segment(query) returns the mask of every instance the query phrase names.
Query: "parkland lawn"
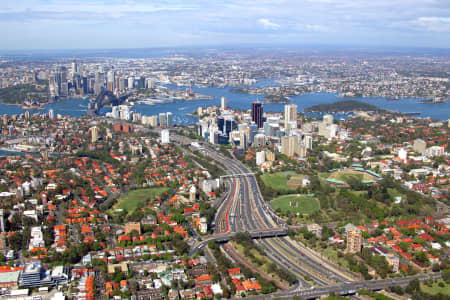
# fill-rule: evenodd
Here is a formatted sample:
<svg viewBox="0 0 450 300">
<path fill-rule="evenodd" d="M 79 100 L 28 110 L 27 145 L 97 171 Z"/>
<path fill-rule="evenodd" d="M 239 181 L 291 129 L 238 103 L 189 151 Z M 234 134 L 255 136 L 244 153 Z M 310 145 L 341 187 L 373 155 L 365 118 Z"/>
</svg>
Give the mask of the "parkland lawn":
<svg viewBox="0 0 450 300">
<path fill-rule="evenodd" d="M 442 294 L 446 296 L 450 296 L 450 286 L 443 281 L 441 280 L 438 282 L 441 282 L 445 285 L 442 287 L 440 287 L 438 283 L 432 283 L 434 284 L 430 287 L 427 285 L 423 283 L 420 284 L 421 290 L 426 293 L 429 294 L 433 295 Z"/>
<path fill-rule="evenodd" d="M 365 173 L 354 171 L 347 170 L 345 171 L 338 171 L 331 173 L 329 177 L 327 178 L 334 179 L 347 183 L 353 179 L 353 180 L 362 181 L 374 180 L 375 179 L 371 176 Z"/>
<path fill-rule="evenodd" d="M 271 203 L 272 206 L 275 210 L 279 208 L 282 212 L 290 212 L 304 214 L 312 214 L 320 209 L 320 205 L 318 200 L 314 197 L 305 195 L 292 194 L 290 195 L 286 195 L 280 196 L 272 200 Z"/>
<path fill-rule="evenodd" d="M 285 172 L 278 172 L 271 174 L 267 174 L 261 175 L 261 179 L 266 187 L 270 187 L 273 190 L 283 192 L 294 192 L 297 190 L 294 188 L 289 188 L 287 183 L 300 184 L 301 186 L 302 179 L 306 178 L 302 175 L 297 174 L 294 172 L 289 171 Z M 288 176 L 291 178 L 288 180 Z"/>
<path fill-rule="evenodd" d="M 133 190 L 128 194 L 118 199 L 118 202 L 114 205 L 113 209 L 122 209 L 128 212 L 129 214 L 136 210 L 141 204 L 151 200 L 155 199 L 160 195 L 168 191 L 170 189 L 166 187 L 155 187 L 153 188 L 141 189 Z"/>
</svg>

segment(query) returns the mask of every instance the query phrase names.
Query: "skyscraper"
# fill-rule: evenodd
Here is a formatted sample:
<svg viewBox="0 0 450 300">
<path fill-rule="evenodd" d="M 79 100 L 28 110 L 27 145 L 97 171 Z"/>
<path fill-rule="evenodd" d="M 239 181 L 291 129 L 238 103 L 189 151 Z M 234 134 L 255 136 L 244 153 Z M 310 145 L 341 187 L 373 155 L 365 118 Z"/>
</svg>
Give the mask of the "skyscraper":
<svg viewBox="0 0 450 300">
<path fill-rule="evenodd" d="M 285 112 L 284 116 L 285 120 L 285 124 L 286 124 L 292 121 L 297 121 L 297 110 L 298 108 L 296 104 L 287 104 L 289 105 L 285 105 Z"/>
<path fill-rule="evenodd" d="M 88 94 L 89 90 L 88 89 L 88 81 L 87 77 L 82 77 L 82 85 L 83 93 L 84 95 Z"/>
<path fill-rule="evenodd" d="M 50 109 L 48 113 L 48 115 L 50 119 L 54 119 L 55 118 L 54 111 L 53 109 Z"/>
<path fill-rule="evenodd" d="M 235 130 L 237 128 L 237 124 L 236 124 L 235 120 L 231 119 L 226 119 L 223 133 L 224 133 L 228 136 L 229 136 L 231 131 Z"/>
<path fill-rule="evenodd" d="M 222 132 L 226 132 L 224 130 L 225 122 L 225 118 L 223 117 L 219 117 L 217 120 L 218 130 Z"/>
<path fill-rule="evenodd" d="M 141 76 L 140 78 L 139 76 L 138 83 L 138 88 L 140 89 L 144 89 L 145 87 L 145 77 Z"/>
<path fill-rule="evenodd" d="M 110 91 L 114 91 L 115 87 L 115 72 L 112 70 L 107 73 L 107 89 Z"/>
<path fill-rule="evenodd" d="M 133 89 L 134 87 L 134 77 L 129 77 L 128 80 L 128 89 Z"/>
<path fill-rule="evenodd" d="M 304 139 L 304 143 L 307 149 L 311 149 L 312 151 L 313 145 L 313 139 L 311 135 L 305 135 Z"/>
<path fill-rule="evenodd" d="M 71 72 L 72 78 L 77 72 L 78 74 L 78 69 L 77 64 L 75 58 L 74 58 L 72 62 L 72 68 Z"/>
<path fill-rule="evenodd" d="M 166 113 L 159 113 L 159 121 L 160 127 L 166 127 L 167 125 Z"/>
<path fill-rule="evenodd" d="M 161 131 L 161 144 L 166 144 L 170 143 L 170 135 L 169 130 L 165 129 Z"/>
<path fill-rule="evenodd" d="M 226 109 L 226 99 L 223 95 L 221 98 L 221 109 L 224 110 Z"/>
<path fill-rule="evenodd" d="M 259 127 L 257 128 L 262 128 L 263 124 L 263 112 L 262 103 L 260 102 L 253 102 L 252 105 L 252 121 Z"/>
<path fill-rule="evenodd" d="M 257 125 L 255 124 L 251 124 L 249 127 L 249 142 L 252 143 L 254 142 L 254 138 L 256 135 L 258 131 Z"/>
<path fill-rule="evenodd" d="M 168 127 L 172 127 L 173 125 L 173 119 L 172 112 L 167 112 L 166 115 L 166 122 Z"/>
<path fill-rule="evenodd" d="M 287 156 L 293 156 L 297 153 L 298 147 L 298 136 L 283 136 L 281 139 L 281 153 Z"/>
<path fill-rule="evenodd" d="M 94 126 L 90 128 L 91 136 L 91 142 L 93 143 L 97 142 L 99 133 L 99 128 L 96 126 Z"/>
<path fill-rule="evenodd" d="M 56 72 L 56 81 L 58 89 L 58 91 L 57 95 L 60 96 L 67 96 L 67 90 L 66 92 L 67 86 L 67 70 L 65 66 L 58 66 Z"/>
</svg>

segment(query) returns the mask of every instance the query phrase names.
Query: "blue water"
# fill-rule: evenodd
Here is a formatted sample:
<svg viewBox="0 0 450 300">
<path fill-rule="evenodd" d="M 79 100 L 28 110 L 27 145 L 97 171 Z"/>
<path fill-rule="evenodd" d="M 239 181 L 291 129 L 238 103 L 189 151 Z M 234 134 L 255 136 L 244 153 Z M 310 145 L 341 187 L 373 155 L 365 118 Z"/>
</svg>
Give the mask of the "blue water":
<svg viewBox="0 0 450 300">
<path fill-rule="evenodd" d="M 184 101 L 162 104 L 151 106 L 140 104 L 136 105 L 131 109 L 144 115 L 155 115 L 161 112 L 172 112 L 174 124 L 186 125 L 194 123 L 198 120 L 185 114 L 194 112 L 199 106 L 204 107 L 213 105 L 220 106 L 220 97 L 225 96 L 227 100 L 227 105 L 233 109 L 250 110 L 252 101 L 263 100 L 262 96 L 233 93 L 229 92 L 230 88 L 206 87 L 208 88 L 193 87 L 193 89 L 199 93 L 215 97 L 215 99 Z M 446 120 L 450 118 L 450 100 L 443 104 L 423 104 L 419 103 L 419 99 L 412 98 L 395 101 L 388 101 L 383 98 L 355 98 L 348 98 L 368 103 L 381 108 L 401 112 L 420 112 L 419 117 L 428 117 L 438 120 Z M 30 110 L 31 113 L 46 113 L 50 108 L 54 110 L 55 114 L 67 115 L 78 117 L 86 115 L 87 106 L 89 101 L 81 99 L 70 99 L 46 105 L 44 110 Z M 304 109 L 313 105 L 331 103 L 342 100 L 344 100 L 331 93 L 312 93 L 293 97 L 291 103 L 297 104 L 300 112 Z M 0 103 L 0 114 L 18 114 L 26 112 L 19 106 L 4 105 Z M 264 111 L 284 112 L 284 104 L 264 104 Z M 185 90 L 185 87 L 178 87 L 174 85 L 167 85 L 168 88 Z M 271 81 L 258 82 L 258 85 L 267 84 L 271 84 Z M 110 110 L 110 108 L 105 108 L 100 112 L 103 114 Z"/>
</svg>

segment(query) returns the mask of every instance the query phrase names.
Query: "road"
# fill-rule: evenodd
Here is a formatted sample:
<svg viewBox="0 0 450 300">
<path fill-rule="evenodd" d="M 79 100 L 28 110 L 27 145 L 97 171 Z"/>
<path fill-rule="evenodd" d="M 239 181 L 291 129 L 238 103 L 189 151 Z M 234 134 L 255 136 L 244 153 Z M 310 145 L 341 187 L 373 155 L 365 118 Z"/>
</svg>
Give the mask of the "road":
<svg viewBox="0 0 450 300">
<path fill-rule="evenodd" d="M 314 299 L 329 295 L 333 293 L 337 295 L 344 295 L 357 293 L 360 289 L 376 291 L 384 289 L 393 286 L 399 286 L 406 287 L 412 280 L 417 279 L 422 282 L 431 278 L 434 279 L 442 279 L 441 273 L 434 273 L 427 275 L 421 274 L 423 275 L 404 277 L 400 278 L 366 281 L 353 282 L 314 288 L 293 290 L 269 295 L 265 295 L 249 297 L 246 299 L 275 299 L 273 298 L 282 299 L 290 299 L 294 296 L 299 296 L 306 299 Z"/>
<path fill-rule="evenodd" d="M 242 232 L 246 232 L 258 230 L 269 230 L 275 228 L 287 228 L 285 223 L 267 206 L 262 197 L 255 176 L 250 174 L 249 170 L 239 162 L 223 156 L 207 146 L 203 150 L 203 154 L 207 155 L 217 161 L 227 169 L 229 173 L 239 175 L 231 178 L 231 185 L 232 191 L 230 197 L 222 203 L 217 212 L 215 233 L 232 232 L 230 233 Z M 311 251 L 305 252 L 297 242 L 288 237 L 282 237 L 278 238 L 266 238 L 258 241 L 258 245 L 264 249 L 269 259 L 279 266 L 295 275 L 299 281 L 300 285 L 304 287 L 311 286 L 303 278 L 306 276 L 310 277 L 316 284 L 321 285 L 333 284 L 337 282 L 345 282 L 355 280 L 351 275 L 346 274 L 316 257 L 312 259 L 310 256 Z M 228 219 L 228 222 L 224 226 L 223 221 Z"/>
<path fill-rule="evenodd" d="M 257 230 L 268 230 L 274 228 L 287 228 L 285 222 L 274 213 L 271 208 L 267 206 L 262 197 L 255 176 L 244 166 L 240 162 L 224 156 L 209 144 L 203 144 L 200 153 L 216 161 L 225 168 L 228 174 L 234 174 L 238 176 L 226 178 L 227 187 L 231 189 L 228 197 L 224 198 L 217 210 L 215 221 L 215 234 L 233 234 L 239 232 L 247 232 Z M 280 267 L 295 275 L 301 287 L 310 287 L 309 283 L 304 280 L 304 276 L 310 277 L 316 285 L 333 284 L 337 282 L 345 282 L 355 280 L 352 276 L 330 266 L 325 261 L 321 261 L 316 258 L 310 259 L 307 254 L 303 253 L 299 244 L 288 237 L 283 237 L 276 240 L 267 238 L 261 239 L 258 243 L 265 251 L 268 258 Z M 191 142 L 189 138 L 172 135 L 171 140 L 187 145 Z M 194 246 L 193 252 L 203 247 L 204 243 Z"/>
<path fill-rule="evenodd" d="M 295 287 L 287 291 L 269 296 L 260 296 L 250 297 L 251 299 L 290 298 L 296 295 L 310 299 L 332 294 L 352 294 L 361 289 L 378 290 L 395 285 L 405 286 L 413 279 L 425 280 L 428 276 L 424 275 L 394 279 L 367 281 L 361 280 L 350 273 L 323 259 L 316 253 L 288 237 L 281 237 L 260 239 L 256 243 L 265 250 L 267 257 L 278 266 L 295 275 L 299 283 Z M 227 187 L 227 193 L 218 206 L 215 219 L 215 235 L 225 237 L 240 232 L 247 232 L 277 228 L 287 228 L 286 223 L 269 208 L 264 201 L 255 177 L 246 167 L 236 160 L 226 157 L 219 153 L 210 144 L 204 144 L 200 152 L 216 161 L 225 168 L 228 174 L 236 174 L 224 180 Z M 303 279 L 306 275 L 315 283 L 315 287 Z M 182 137 L 184 144 L 190 143 L 189 139 Z M 202 243 L 195 247 L 202 248 L 206 243 Z M 432 274 L 431 276 L 440 277 L 440 274 Z M 177 140 L 177 136 L 175 135 L 173 140 Z"/>
</svg>

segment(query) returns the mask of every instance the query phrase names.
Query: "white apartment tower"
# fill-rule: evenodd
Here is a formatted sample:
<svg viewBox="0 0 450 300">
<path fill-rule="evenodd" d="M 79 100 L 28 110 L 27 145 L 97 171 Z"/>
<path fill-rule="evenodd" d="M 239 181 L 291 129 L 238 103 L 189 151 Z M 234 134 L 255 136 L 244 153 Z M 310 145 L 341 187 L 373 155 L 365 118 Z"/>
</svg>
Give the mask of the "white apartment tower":
<svg viewBox="0 0 450 300">
<path fill-rule="evenodd" d="M 169 130 L 165 129 L 161 131 L 161 142 L 162 144 L 166 144 L 170 143 L 170 137 Z"/>
<path fill-rule="evenodd" d="M 226 99 L 223 95 L 221 98 L 221 109 L 224 110 L 226 109 Z"/>
<path fill-rule="evenodd" d="M 292 121 L 297 121 L 297 114 L 298 108 L 296 104 L 289 104 L 284 106 L 285 110 L 284 116 L 285 120 L 285 124 L 287 124 Z"/>
</svg>

